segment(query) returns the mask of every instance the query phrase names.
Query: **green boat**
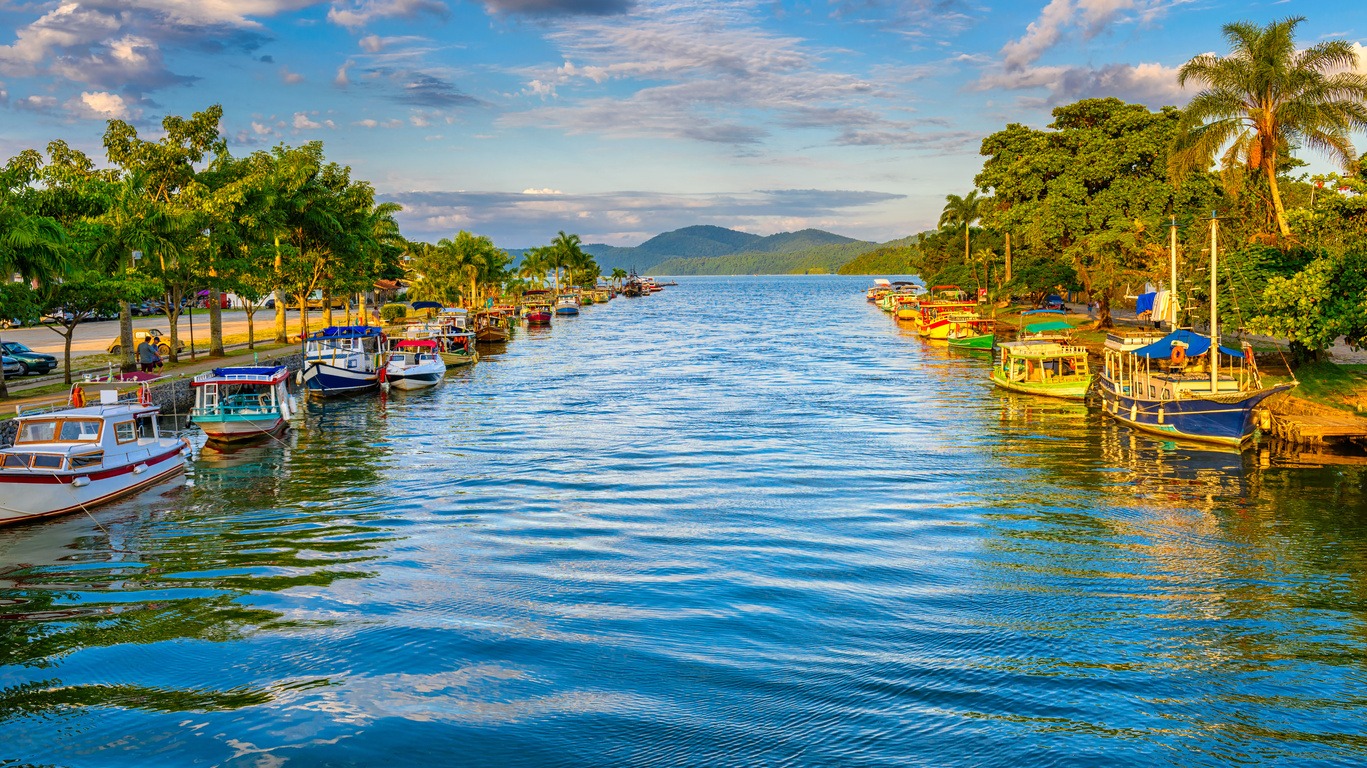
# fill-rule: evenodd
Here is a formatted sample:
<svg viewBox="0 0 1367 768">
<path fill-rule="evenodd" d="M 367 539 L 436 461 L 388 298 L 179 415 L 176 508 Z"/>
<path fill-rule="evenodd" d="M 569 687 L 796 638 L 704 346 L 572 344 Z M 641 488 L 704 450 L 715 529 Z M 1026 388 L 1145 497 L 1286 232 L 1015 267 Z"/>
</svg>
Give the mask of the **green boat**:
<svg viewBox="0 0 1367 768">
<path fill-rule="evenodd" d="M 1080 400 L 1085 398 L 1091 386 L 1093 377 L 1089 370 L 1087 350 L 1082 347 L 1051 340 L 1036 339 L 1000 344 L 1001 355 L 991 374 L 991 379 L 997 386 L 1010 391 L 1058 398 Z"/>
<path fill-rule="evenodd" d="M 948 339 L 949 346 L 953 348 L 976 350 L 991 350 L 996 336 L 992 333 L 985 334 L 973 335 L 958 337 L 952 337 Z"/>
<path fill-rule="evenodd" d="M 947 339 L 949 346 L 955 348 L 973 350 L 991 350 L 995 340 L 995 321 L 991 319 L 985 319 L 977 318 L 958 325 L 951 330 Z"/>
</svg>

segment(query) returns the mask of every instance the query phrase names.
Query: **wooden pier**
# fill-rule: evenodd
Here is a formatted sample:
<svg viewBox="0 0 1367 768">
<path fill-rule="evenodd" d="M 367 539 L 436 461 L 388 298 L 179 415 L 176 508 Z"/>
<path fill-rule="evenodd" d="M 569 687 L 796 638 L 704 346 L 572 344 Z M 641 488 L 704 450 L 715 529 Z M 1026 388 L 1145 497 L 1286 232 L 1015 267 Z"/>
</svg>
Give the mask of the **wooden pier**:
<svg viewBox="0 0 1367 768">
<path fill-rule="evenodd" d="M 1263 423 L 1270 424 L 1269 430 L 1274 437 L 1300 445 L 1330 445 L 1353 443 L 1367 450 L 1367 419 L 1348 412 L 1323 406 L 1292 396 L 1287 396 L 1279 399 L 1267 408 L 1267 416 Z"/>
</svg>

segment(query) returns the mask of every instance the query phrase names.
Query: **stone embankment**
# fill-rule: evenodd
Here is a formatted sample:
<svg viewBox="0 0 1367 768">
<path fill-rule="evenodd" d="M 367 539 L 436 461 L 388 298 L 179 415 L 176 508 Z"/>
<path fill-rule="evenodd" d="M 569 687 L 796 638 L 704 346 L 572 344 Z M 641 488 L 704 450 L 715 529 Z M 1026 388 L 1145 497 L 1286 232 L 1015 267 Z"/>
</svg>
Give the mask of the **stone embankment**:
<svg viewBox="0 0 1367 768">
<path fill-rule="evenodd" d="M 186 415 L 194 406 L 194 397 L 190 377 L 174 377 L 151 385 L 152 404 L 160 407 L 163 415 Z M 255 365 L 266 366 L 283 365 L 296 372 L 302 368 L 303 360 L 302 352 L 295 353 L 261 360 L 257 363 L 233 362 L 238 365 Z M 18 424 L 11 418 L 0 423 L 0 447 L 7 447 L 13 444 Z"/>
</svg>

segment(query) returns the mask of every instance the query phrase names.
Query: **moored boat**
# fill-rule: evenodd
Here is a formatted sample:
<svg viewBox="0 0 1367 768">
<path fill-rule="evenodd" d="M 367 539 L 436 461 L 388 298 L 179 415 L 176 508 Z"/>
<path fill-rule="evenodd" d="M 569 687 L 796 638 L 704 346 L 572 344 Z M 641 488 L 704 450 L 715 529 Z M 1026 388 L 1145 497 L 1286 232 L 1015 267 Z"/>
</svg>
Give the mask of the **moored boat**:
<svg viewBox="0 0 1367 768">
<path fill-rule="evenodd" d="M 1002 343 L 999 347 L 1000 356 L 990 375 L 993 382 L 1001 388 L 1022 393 L 1077 400 L 1086 399 L 1093 378 L 1089 370 L 1087 350 L 1083 347 L 1046 340 L 1029 340 Z"/>
<path fill-rule="evenodd" d="M 438 342 L 433 339 L 404 339 L 395 343 L 386 365 L 385 378 L 392 389 L 411 390 L 434 386 L 440 382 L 447 369 L 447 365 L 439 355 Z"/>
<path fill-rule="evenodd" d="M 161 436 L 157 420 L 159 408 L 151 404 L 150 392 L 143 382 L 131 390 L 105 384 L 96 391 L 92 404 L 86 405 L 86 389 L 97 385 L 74 385 L 68 406 L 57 410 L 19 410 L 15 445 L 0 450 L 0 525 L 92 508 L 165 480 L 183 471 L 190 448 L 183 438 Z"/>
<path fill-rule="evenodd" d="M 580 310 L 580 302 L 578 297 L 573 294 L 563 294 L 556 300 L 555 309 L 555 313 L 559 315 L 568 316 L 578 315 Z"/>
<path fill-rule="evenodd" d="M 192 422 L 198 426 L 210 441 L 222 443 L 256 438 L 282 430 L 297 407 L 288 390 L 288 369 L 283 366 L 239 366 L 212 369 L 195 377 L 191 383 L 195 393 L 195 405 L 191 412 Z"/>
<path fill-rule="evenodd" d="M 304 344 L 304 368 L 302 374 L 303 385 L 308 393 L 317 396 L 335 396 L 378 389 L 380 372 L 383 367 L 382 350 L 385 339 L 382 329 L 370 326 L 327 327 L 309 335 Z"/>
<path fill-rule="evenodd" d="M 995 321 L 991 319 L 976 318 L 952 328 L 947 339 L 949 346 L 962 349 L 985 350 L 992 349 L 995 339 Z"/>
</svg>

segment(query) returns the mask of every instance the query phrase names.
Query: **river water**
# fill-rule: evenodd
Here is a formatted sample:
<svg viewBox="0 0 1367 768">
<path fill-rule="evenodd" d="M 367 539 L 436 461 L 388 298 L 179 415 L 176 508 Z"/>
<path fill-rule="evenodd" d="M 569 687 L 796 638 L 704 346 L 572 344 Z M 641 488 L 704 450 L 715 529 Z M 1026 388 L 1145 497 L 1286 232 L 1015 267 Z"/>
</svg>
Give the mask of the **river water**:
<svg viewBox="0 0 1367 768">
<path fill-rule="evenodd" d="M 86 515 L 0 530 L 0 763 L 77 766 L 794 765 L 1361 765 L 1367 758 L 1367 471 L 1357 466 L 1294 467 L 1278 457 L 1199 451 L 1133 434 L 1087 408 L 995 392 L 986 384 L 987 359 L 926 345 L 862 299 L 863 278 L 693 278 L 648 299 L 619 299 L 518 339 L 432 391 L 313 404 L 284 440 L 219 454 L 205 449 L 184 481 Z"/>
</svg>

